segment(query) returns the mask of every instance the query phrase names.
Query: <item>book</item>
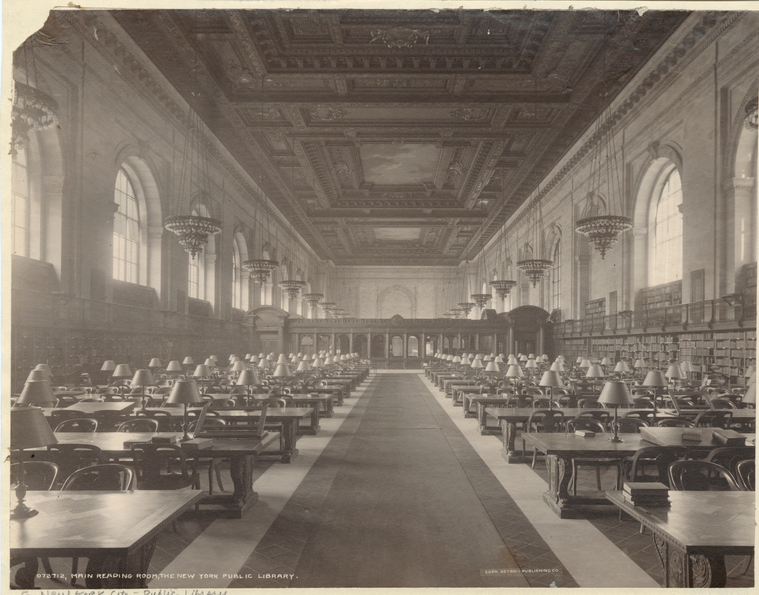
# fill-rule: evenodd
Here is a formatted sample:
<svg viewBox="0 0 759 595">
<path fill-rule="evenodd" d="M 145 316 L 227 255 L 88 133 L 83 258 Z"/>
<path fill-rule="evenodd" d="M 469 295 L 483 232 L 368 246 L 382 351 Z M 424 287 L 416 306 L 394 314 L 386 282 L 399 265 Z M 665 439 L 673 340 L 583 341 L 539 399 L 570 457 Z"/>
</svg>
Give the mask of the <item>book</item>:
<svg viewBox="0 0 759 595">
<path fill-rule="evenodd" d="M 692 430 L 690 431 L 684 431 L 681 436 L 682 440 L 688 442 L 702 442 L 702 436 L 701 432 Z"/>
<path fill-rule="evenodd" d="M 594 431 L 586 430 L 575 430 L 575 435 L 577 435 L 583 437 L 595 437 L 595 434 L 596 435 Z"/>
<path fill-rule="evenodd" d="M 667 486 L 659 482 L 626 482 L 623 487 L 623 491 L 628 494 L 635 496 L 642 495 L 644 496 L 653 495 L 661 497 L 667 497 L 669 489 Z"/>
<path fill-rule="evenodd" d="M 724 446 L 731 447 L 740 447 L 745 446 L 746 437 L 743 435 L 733 430 L 716 429 L 712 433 L 713 439 Z"/>
<path fill-rule="evenodd" d="M 210 448 L 213 446 L 213 439 L 196 438 L 195 438 L 181 442 L 181 447 L 188 450 L 202 450 Z"/>
<path fill-rule="evenodd" d="M 150 441 L 155 444 L 173 444 L 177 442 L 177 435 L 172 435 L 170 436 L 153 436 Z"/>
<path fill-rule="evenodd" d="M 669 498 L 655 498 L 647 499 L 633 498 L 626 494 L 624 496 L 625 501 L 634 505 L 635 506 L 658 507 L 669 507 L 671 504 Z"/>
<path fill-rule="evenodd" d="M 139 440 L 131 439 L 133 440 L 128 440 L 124 441 L 123 445 L 124 449 L 131 449 L 131 446 L 137 444 L 143 444 L 147 441 L 143 440 Z"/>
</svg>

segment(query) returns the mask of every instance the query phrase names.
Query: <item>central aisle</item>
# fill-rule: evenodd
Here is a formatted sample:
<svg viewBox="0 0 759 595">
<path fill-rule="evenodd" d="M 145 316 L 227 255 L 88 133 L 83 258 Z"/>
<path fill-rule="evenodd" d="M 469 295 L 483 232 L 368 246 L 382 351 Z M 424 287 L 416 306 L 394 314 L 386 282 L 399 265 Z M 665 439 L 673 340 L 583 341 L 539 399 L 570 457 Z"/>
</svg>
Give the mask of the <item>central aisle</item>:
<svg viewBox="0 0 759 595">
<path fill-rule="evenodd" d="M 416 374 L 382 374 L 376 376 L 341 429 L 347 436 L 341 445 L 338 434 L 314 466 L 329 465 L 335 470 L 330 489 L 319 511 L 297 565 L 290 587 L 428 587 L 529 586 L 485 509 L 454 448 L 461 440 L 460 432 L 454 427 Z"/>
</svg>

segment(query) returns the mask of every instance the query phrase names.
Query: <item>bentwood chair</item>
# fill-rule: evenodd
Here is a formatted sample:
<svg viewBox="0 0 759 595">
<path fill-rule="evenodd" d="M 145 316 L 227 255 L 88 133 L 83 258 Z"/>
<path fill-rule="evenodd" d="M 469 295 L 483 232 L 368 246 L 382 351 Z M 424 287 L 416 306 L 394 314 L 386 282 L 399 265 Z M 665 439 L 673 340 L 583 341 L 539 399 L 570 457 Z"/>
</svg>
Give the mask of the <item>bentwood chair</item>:
<svg viewBox="0 0 759 595">
<path fill-rule="evenodd" d="M 621 489 L 621 464 L 618 459 L 608 458 L 580 457 L 576 457 L 572 459 L 572 476 L 570 480 L 570 487 L 574 496 L 577 492 L 577 478 L 580 467 L 585 466 L 595 467 L 596 471 L 596 482 L 598 491 L 602 491 L 601 482 L 601 467 L 609 468 L 613 466 L 616 470 L 616 489 Z M 573 433 L 578 430 L 585 430 L 594 432 L 598 434 L 604 434 L 606 430 L 603 423 L 599 420 L 591 417 L 577 417 L 566 422 L 565 429 L 567 433 Z"/>
<path fill-rule="evenodd" d="M 718 464 L 729 470 L 733 475 L 737 477 L 736 466 L 738 462 L 755 458 L 755 446 L 743 447 L 721 447 L 711 450 L 704 460 Z"/>
<path fill-rule="evenodd" d="M 59 469 L 57 480 L 63 482 L 73 473 L 79 469 L 85 467 L 100 463 L 102 456 L 100 448 L 92 444 L 59 443 L 47 447 L 47 452 L 40 452 L 35 454 L 43 460 L 49 460 L 55 463 Z"/>
<path fill-rule="evenodd" d="M 98 421 L 93 418 L 74 418 L 72 419 L 64 420 L 55 427 L 54 432 L 96 432 L 98 427 Z"/>
<path fill-rule="evenodd" d="M 117 432 L 134 433 L 154 433 L 158 432 L 159 425 L 159 421 L 153 418 L 145 417 L 138 417 L 140 418 L 131 419 L 124 422 L 116 429 Z"/>
<path fill-rule="evenodd" d="M 735 476 L 738 481 L 740 486 L 746 491 L 755 491 L 755 459 L 749 459 L 747 460 L 739 461 L 736 465 L 736 471 Z"/>
<path fill-rule="evenodd" d="M 530 415 L 523 428 L 523 433 L 557 432 L 561 430 L 564 419 L 564 414 L 561 410 L 541 409 L 535 409 Z M 537 449 L 534 447 L 531 466 L 534 469 L 537 458 Z M 526 442 L 522 439 L 522 457 L 526 458 Z"/>
<path fill-rule="evenodd" d="M 213 495 L 214 488 L 213 483 L 213 478 L 215 477 L 220 491 L 224 492 L 225 490 L 222 482 L 220 465 L 224 462 L 222 458 L 213 458 L 206 461 L 198 461 L 196 466 L 200 467 L 207 463 L 208 467 L 208 475 L 209 495 Z M 222 419 L 217 417 L 212 417 L 206 416 L 204 420 L 202 428 L 222 428 L 227 426 L 226 422 Z M 194 433 L 198 420 L 190 422 L 187 432 Z"/>
<path fill-rule="evenodd" d="M 725 429 L 729 427 L 732 417 L 732 412 L 729 410 L 707 410 L 698 414 L 694 421 L 696 427 L 717 427 Z"/>
<path fill-rule="evenodd" d="M 46 491 L 52 489 L 55 484 L 59 471 L 58 467 L 55 463 L 48 461 L 24 461 L 24 482 L 28 490 L 42 490 Z M 11 484 L 16 486 L 18 474 L 18 463 L 11 464 L 10 475 Z"/>
<path fill-rule="evenodd" d="M 61 491 L 128 491 L 132 486 L 134 473 L 131 468 L 124 465 L 111 463 L 96 465 L 80 469 L 71 474 L 61 487 Z M 78 556 L 74 556 L 72 560 L 71 583 L 74 586 L 78 568 Z"/>
<path fill-rule="evenodd" d="M 188 487 L 195 489 L 200 489 L 198 472 L 194 459 L 188 459 L 183 449 L 179 445 L 169 444 L 140 443 L 131 445 L 132 454 L 135 464 L 137 489 L 152 490 L 163 490 L 180 489 Z"/>
<path fill-rule="evenodd" d="M 679 491 L 741 491 L 735 479 L 728 469 L 715 463 L 703 460 L 694 460 L 690 459 L 676 461 L 670 464 L 668 472 L 671 489 Z"/>
<path fill-rule="evenodd" d="M 667 418 L 661 419 L 656 422 L 656 427 L 695 427 L 695 423 L 685 419 L 674 417 L 676 418 Z"/>
</svg>

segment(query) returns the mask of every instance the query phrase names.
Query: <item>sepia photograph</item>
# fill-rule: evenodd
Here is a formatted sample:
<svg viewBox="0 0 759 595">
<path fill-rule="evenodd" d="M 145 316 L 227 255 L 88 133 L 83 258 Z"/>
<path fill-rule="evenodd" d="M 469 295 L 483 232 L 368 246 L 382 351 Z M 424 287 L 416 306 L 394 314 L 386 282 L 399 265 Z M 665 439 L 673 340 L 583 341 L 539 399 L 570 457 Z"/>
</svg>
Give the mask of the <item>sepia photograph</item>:
<svg viewBox="0 0 759 595">
<path fill-rule="evenodd" d="M 460 590 L 555 588 L 634 589 L 709 588 L 754 592 L 756 348 L 759 9 L 750 2 L 590 2 L 314 2 L 179 0 L 57 5 L 43 0 L 2 1 L 2 193 L 2 591 L 91 595 L 217 595 L 265 589 Z"/>
</svg>

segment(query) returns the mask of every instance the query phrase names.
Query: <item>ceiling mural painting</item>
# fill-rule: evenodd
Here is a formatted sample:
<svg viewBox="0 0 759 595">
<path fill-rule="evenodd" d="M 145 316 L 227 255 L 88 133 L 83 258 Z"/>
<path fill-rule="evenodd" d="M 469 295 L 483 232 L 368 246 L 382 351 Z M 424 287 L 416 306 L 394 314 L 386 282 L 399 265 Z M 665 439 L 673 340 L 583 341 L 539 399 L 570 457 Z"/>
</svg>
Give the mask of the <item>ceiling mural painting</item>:
<svg viewBox="0 0 759 595">
<path fill-rule="evenodd" d="M 688 16 L 687 11 L 593 11 L 377 10 L 345 9 L 341 10 L 143 10 L 110 12 L 131 38 L 194 109 L 319 256 L 340 265 L 455 265 L 471 259 L 511 216 L 604 108 Z"/>
</svg>

